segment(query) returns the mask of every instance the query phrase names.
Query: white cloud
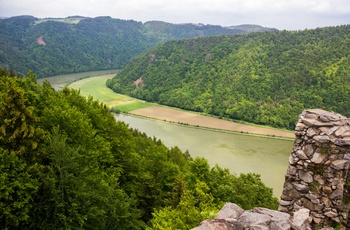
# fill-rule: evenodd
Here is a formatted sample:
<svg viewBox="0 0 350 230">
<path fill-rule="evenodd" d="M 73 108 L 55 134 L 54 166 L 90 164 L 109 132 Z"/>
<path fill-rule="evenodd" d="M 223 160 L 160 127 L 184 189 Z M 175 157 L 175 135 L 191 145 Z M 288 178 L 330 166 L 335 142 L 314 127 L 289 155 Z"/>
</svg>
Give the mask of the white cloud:
<svg viewBox="0 0 350 230">
<path fill-rule="evenodd" d="M 214 1 L 210 0 L 179 0 L 175 1 L 159 0 L 27 0 L 0 0 L 0 16 L 31 15 L 38 17 L 64 17 L 74 15 L 78 15 L 94 17 L 99 16 L 110 16 L 115 18 L 132 19 L 139 21 L 160 20 L 175 23 L 193 22 L 198 23 L 228 25 L 234 25 L 248 23 L 259 24 L 265 26 L 276 27 L 280 29 L 300 29 L 342 24 L 350 24 L 350 0 L 218 0 Z"/>
</svg>

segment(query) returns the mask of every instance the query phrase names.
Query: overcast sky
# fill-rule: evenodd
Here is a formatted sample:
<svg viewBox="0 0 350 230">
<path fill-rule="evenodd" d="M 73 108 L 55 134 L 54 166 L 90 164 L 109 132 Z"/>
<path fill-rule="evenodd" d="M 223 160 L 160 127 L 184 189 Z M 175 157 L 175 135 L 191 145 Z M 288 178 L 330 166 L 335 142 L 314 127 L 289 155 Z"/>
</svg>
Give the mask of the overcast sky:
<svg viewBox="0 0 350 230">
<path fill-rule="evenodd" d="M 114 18 L 127 19 L 131 19 L 144 22 L 154 20 L 158 20 L 173 23 L 198 23 L 227 26 L 245 24 L 256 24 L 268 27 L 273 27 L 278 29 L 297 30 L 302 30 L 306 28 L 312 28 L 337 25 L 350 24 L 350 0 L 0 0 L 0 17 L 6 17 L 22 15 L 31 15 L 39 18 L 52 17 L 65 17 L 75 15 L 92 17 L 101 16 L 110 16 Z"/>
</svg>

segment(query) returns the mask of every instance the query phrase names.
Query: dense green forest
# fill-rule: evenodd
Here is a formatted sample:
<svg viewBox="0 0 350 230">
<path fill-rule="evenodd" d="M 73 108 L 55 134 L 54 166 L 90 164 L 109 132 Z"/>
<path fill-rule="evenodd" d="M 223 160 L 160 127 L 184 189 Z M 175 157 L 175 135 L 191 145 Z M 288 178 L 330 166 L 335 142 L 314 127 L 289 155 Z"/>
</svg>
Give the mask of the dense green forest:
<svg viewBox="0 0 350 230">
<path fill-rule="evenodd" d="M 200 158 L 192 159 L 188 152 L 182 152 L 178 147 L 168 148 L 160 140 L 130 128 L 122 122 L 117 122 L 106 106 L 90 98 L 81 97 L 80 92 L 67 88 L 56 92 L 46 80 L 42 86 L 37 84 L 35 75 L 31 73 L 24 77 L 20 77 L 13 73 L 0 68 L 0 221 L 2 229 L 189 229 L 197 225 L 203 220 L 214 216 L 224 202 L 234 202 L 246 209 L 256 206 L 276 208 L 279 202 L 272 195 L 272 189 L 266 187 L 261 181 L 259 175 L 253 174 L 235 175 L 217 166 L 211 168 L 206 159 Z"/>
<path fill-rule="evenodd" d="M 22 74 L 27 74 L 29 70 L 35 72 L 39 78 L 51 76 L 60 74 L 122 68 L 128 63 L 130 59 L 155 45 L 168 40 L 175 39 L 191 38 L 201 36 L 208 36 L 220 34 L 228 34 L 245 33 L 256 30 L 263 31 L 272 29 L 247 25 L 238 27 L 224 28 L 220 26 L 184 24 L 179 25 L 162 22 L 151 22 L 143 23 L 130 20 L 123 20 L 106 17 L 89 18 L 79 17 L 69 17 L 65 19 L 40 19 L 30 16 L 19 16 L 0 20 L 0 68 L 13 69 Z"/>
<path fill-rule="evenodd" d="M 283 128 L 293 129 L 298 115 L 306 108 L 314 108 L 318 107 L 350 116 L 350 58 L 349 54 L 350 46 L 350 25 L 345 26 L 330 27 L 299 31 L 282 31 L 259 33 L 253 33 L 242 35 L 226 35 L 167 42 L 151 49 L 135 58 L 113 79 L 108 81 L 107 85 L 116 92 L 128 95 L 149 101 L 213 115 Z"/>
</svg>

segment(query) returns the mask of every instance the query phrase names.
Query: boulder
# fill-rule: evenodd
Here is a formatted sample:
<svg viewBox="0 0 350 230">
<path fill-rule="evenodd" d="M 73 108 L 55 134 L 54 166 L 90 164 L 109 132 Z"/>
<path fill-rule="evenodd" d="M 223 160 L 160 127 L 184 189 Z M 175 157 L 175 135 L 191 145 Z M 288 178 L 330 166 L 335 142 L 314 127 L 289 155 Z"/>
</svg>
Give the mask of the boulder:
<svg viewBox="0 0 350 230">
<path fill-rule="evenodd" d="M 233 220 L 215 219 L 209 219 L 202 222 L 201 223 L 198 227 L 192 228 L 192 230 L 242 230 L 243 228 L 237 221 Z"/>
<path fill-rule="evenodd" d="M 292 220 L 292 225 L 293 229 L 298 230 L 311 230 L 310 226 L 309 221 L 308 222 L 310 210 L 303 208 L 298 211 L 294 213 Z"/>
<path fill-rule="evenodd" d="M 244 210 L 237 205 L 233 203 L 226 203 L 221 209 L 218 213 L 216 217 L 216 219 L 223 219 L 230 218 L 237 219 L 243 214 Z"/>
</svg>

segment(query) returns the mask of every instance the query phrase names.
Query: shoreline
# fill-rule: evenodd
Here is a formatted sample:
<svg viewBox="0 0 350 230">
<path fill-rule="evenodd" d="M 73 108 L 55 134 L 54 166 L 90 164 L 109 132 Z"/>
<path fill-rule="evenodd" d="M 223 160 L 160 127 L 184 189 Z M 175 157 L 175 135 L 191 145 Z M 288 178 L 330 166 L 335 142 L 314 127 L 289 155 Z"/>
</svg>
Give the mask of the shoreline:
<svg viewBox="0 0 350 230">
<path fill-rule="evenodd" d="M 158 106 L 157 105 L 139 109 L 126 113 L 121 113 L 126 115 L 138 117 L 145 119 L 151 119 L 187 127 L 195 128 L 225 133 L 229 133 L 252 136 L 263 137 L 275 139 L 288 140 L 293 140 L 295 137 L 294 132 L 290 132 L 277 129 L 251 125 L 238 123 L 233 121 L 224 120 L 217 118 L 189 112 L 184 111 L 166 107 Z"/>
<path fill-rule="evenodd" d="M 266 138 L 289 141 L 294 140 L 294 138 L 267 134 L 260 134 L 252 133 L 241 131 L 230 130 L 226 129 L 214 128 L 203 126 L 194 125 L 190 124 L 172 121 L 164 119 L 164 120 L 152 117 L 145 116 L 137 114 L 133 114 L 132 112 L 127 113 L 123 112 L 121 112 L 122 115 L 127 116 L 137 117 L 137 118 L 153 120 L 183 127 L 193 128 L 194 129 L 198 129 L 216 132 L 221 133 L 226 133 L 240 135 L 252 136 L 257 137 Z M 118 115 L 120 114 L 115 114 Z"/>
</svg>

